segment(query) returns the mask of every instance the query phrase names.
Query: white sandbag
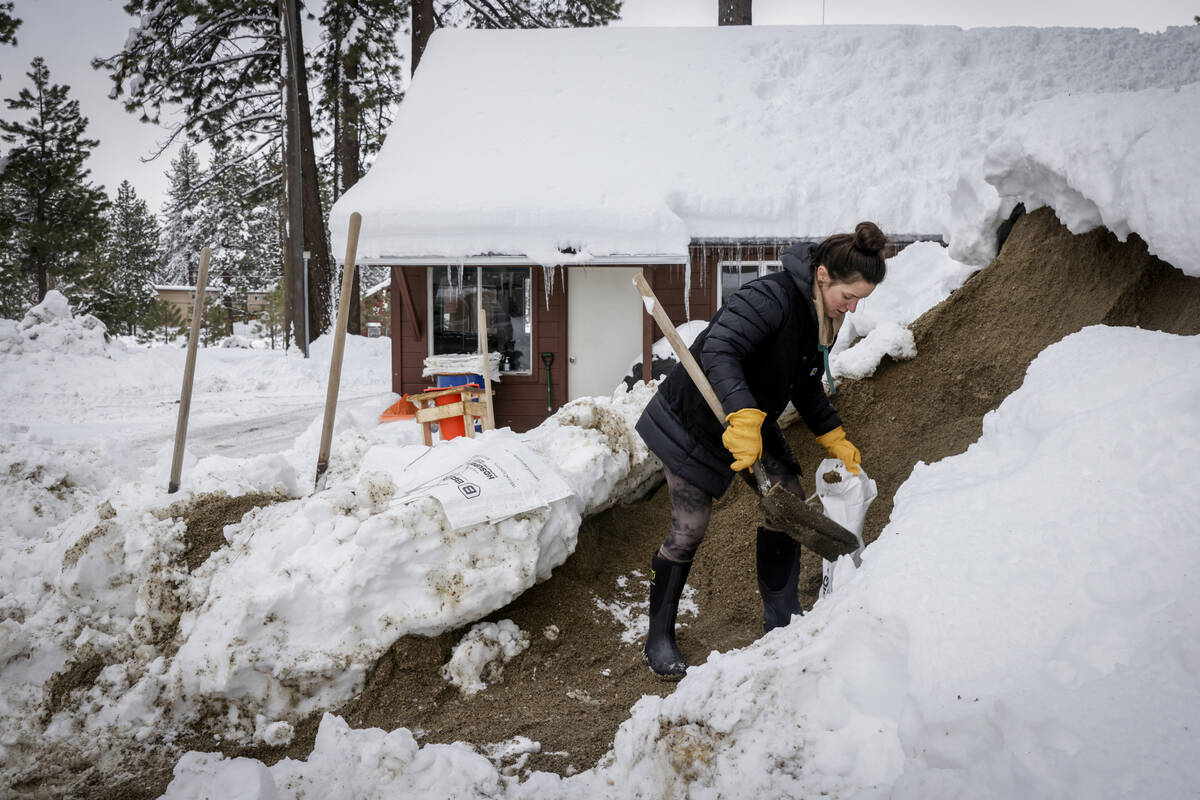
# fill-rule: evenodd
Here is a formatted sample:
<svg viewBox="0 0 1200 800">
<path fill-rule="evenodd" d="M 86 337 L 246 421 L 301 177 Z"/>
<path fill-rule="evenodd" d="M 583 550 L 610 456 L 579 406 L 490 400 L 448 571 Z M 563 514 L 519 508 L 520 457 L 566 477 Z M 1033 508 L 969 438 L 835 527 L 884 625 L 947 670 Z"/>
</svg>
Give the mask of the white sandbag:
<svg viewBox="0 0 1200 800">
<path fill-rule="evenodd" d="M 816 476 L 817 493 L 821 501 L 825 515 L 854 534 L 858 542 L 858 547 L 851 557 L 852 567 L 843 556 L 835 563 L 827 561 L 822 562 L 822 583 L 819 596 L 823 597 L 832 591 L 834 574 L 839 568 L 850 569 L 856 568 L 861 562 L 860 554 L 863 548 L 862 529 L 868 509 L 877 495 L 877 484 L 862 469 L 858 475 L 851 474 L 840 459 L 830 458 L 822 461 L 818 468 Z"/>
</svg>

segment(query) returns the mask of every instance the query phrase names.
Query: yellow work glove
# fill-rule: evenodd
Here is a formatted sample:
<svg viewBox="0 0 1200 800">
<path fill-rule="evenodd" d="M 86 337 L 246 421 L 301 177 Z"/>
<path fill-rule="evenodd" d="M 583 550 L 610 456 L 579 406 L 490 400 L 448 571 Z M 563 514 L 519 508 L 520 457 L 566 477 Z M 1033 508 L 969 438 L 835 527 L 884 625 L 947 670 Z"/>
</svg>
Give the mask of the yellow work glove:
<svg viewBox="0 0 1200 800">
<path fill-rule="evenodd" d="M 754 408 L 743 408 L 726 416 L 728 426 L 722 435 L 722 442 L 736 460 L 729 467 L 736 472 L 749 467 L 762 456 L 761 426 L 766 417 L 765 412 Z"/>
<path fill-rule="evenodd" d="M 816 437 L 817 442 L 825 448 L 831 457 L 842 459 L 848 471 L 855 475 L 859 474 L 861 470 L 861 455 L 857 447 L 847 440 L 845 432 L 841 425 L 828 432 Z"/>
</svg>

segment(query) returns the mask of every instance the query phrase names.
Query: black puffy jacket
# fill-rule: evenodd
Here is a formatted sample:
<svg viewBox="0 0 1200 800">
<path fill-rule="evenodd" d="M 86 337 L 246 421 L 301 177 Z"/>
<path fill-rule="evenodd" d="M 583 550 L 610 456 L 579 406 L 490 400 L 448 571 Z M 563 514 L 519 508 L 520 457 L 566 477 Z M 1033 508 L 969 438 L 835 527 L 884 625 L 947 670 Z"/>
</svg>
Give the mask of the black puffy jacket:
<svg viewBox="0 0 1200 800">
<path fill-rule="evenodd" d="M 764 448 L 799 474 L 800 469 L 776 421 L 790 400 L 815 436 L 825 433 L 843 424 L 821 386 L 825 363 L 818 347 L 818 324 L 812 296 L 812 243 L 798 243 L 782 254 L 783 270 L 748 283 L 728 300 L 689 348 L 702 367 L 727 414 L 751 406 L 768 414 L 762 428 Z M 636 428 L 650 449 L 676 474 L 717 498 L 726 491 L 734 475 L 729 466 L 734 459 L 721 442 L 723 428 L 681 363 L 672 370 L 644 411 Z"/>
</svg>

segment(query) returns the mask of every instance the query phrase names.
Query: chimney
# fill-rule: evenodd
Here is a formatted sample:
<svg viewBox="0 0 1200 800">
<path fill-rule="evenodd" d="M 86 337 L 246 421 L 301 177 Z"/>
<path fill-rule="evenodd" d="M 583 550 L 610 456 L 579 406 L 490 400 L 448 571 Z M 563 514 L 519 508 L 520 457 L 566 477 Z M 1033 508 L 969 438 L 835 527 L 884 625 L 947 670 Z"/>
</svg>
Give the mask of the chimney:
<svg viewBox="0 0 1200 800">
<path fill-rule="evenodd" d="M 733 25 L 751 25 L 752 11 L 751 13 L 752 0 L 718 0 L 719 7 L 718 14 L 718 21 L 720 26 Z"/>
</svg>

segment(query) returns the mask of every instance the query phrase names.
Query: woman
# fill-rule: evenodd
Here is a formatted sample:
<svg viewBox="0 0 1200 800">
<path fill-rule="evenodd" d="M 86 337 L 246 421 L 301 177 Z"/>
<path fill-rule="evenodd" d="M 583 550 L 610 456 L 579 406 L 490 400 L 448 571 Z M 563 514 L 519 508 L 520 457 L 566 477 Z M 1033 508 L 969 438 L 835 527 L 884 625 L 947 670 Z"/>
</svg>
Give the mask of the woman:
<svg viewBox="0 0 1200 800">
<path fill-rule="evenodd" d="M 672 507 L 669 536 L 652 558 L 649 635 L 643 653 L 652 670 L 662 677 L 681 678 L 687 667 L 676 644 L 674 630 L 679 599 L 693 559 L 706 530 L 713 500 L 725 493 L 735 473 L 751 466 L 759 457 L 770 480 L 803 497 L 800 468 L 776 421 L 790 400 L 819 443 L 857 475 L 861 453 L 846 439 L 841 420 L 826 395 L 820 379 L 828 370 L 828 353 L 845 316 L 884 279 L 886 268 L 881 253 L 888 240 L 873 222 L 860 222 L 853 233 L 833 235 L 817 245 L 805 242 L 792 246 L 782 256 L 783 270 L 747 284 L 730 298 L 689 348 L 708 378 L 727 415 L 724 430 L 681 364 L 671 372 L 639 419 L 637 431 L 663 462 Z M 756 552 L 758 583 L 764 606 L 764 632 L 787 624 L 798 611 L 799 545 L 769 519 L 758 529 Z"/>
</svg>

